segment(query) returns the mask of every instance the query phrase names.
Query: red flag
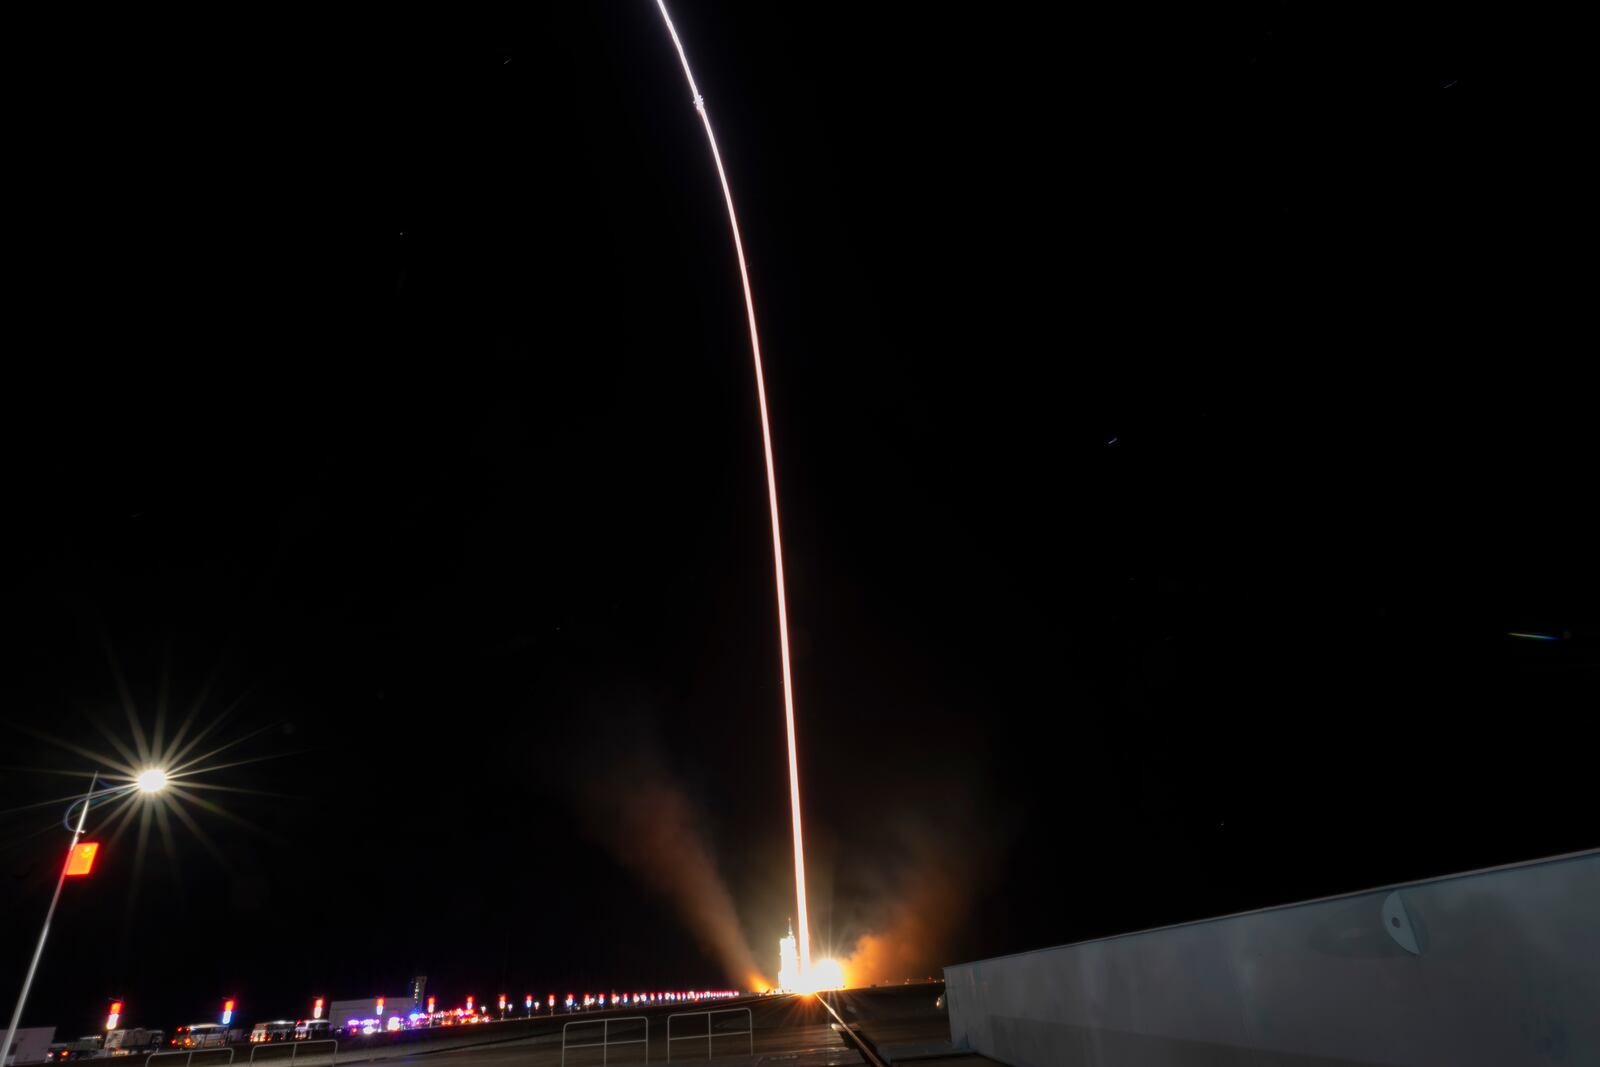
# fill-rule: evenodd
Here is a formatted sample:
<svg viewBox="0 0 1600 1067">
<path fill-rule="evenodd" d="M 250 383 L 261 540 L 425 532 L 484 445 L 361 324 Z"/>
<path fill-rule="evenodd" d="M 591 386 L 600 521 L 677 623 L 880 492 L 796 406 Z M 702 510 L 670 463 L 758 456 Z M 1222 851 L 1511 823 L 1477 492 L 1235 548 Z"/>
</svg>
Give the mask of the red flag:
<svg viewBox="0 0 1600 1067">
<path fill-rule="evenodd" d="M 90 874 L 99 846 L 97 842 L 82 842 L 73 848 L 69 856 L 65 873 L 68 876 L 84 876 Z"/>
</svg>

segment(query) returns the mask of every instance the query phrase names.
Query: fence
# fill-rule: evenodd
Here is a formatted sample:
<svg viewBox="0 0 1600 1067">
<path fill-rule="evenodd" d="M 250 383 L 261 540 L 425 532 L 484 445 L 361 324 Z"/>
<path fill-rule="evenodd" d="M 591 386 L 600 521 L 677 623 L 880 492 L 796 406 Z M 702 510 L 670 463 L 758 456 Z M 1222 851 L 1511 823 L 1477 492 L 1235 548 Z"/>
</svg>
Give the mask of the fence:
<svg viewBox="0 0 1600 1067">
<path fill-rule="evenodd" d="M 667 1017 L 667 1063 L 673 1063 L 673 1041 L 706 1041 L 706 1058 L 709 1062 L 713 1057 L 713 1041 L 717 1038 L 747 1036 L 749 1055 L 753 1058 L 753 1024 L 750 1008 L 713 1009 L 708 1011 L 675 1013 Z M 674 1037 L 672 1032 L 674 1020 L 692 1017 L 706 1017 L 706 1032 Z M 745 1016 L 746 1028 L 742 1030 L 717 1030 L 714 1017 L 721 1015 L 735 1015 L 742 1012 Z"/>
<path fill-rule="evenodd" d="M 562 1033 L 562 1067 L 566 1065 L 566 1056 L 568 1049 L 578 1049 L 600 1047 L 602 1051 L 602 1067 L 608 1063 L 609 1047 L 637 1044 L 643 1044 L 645 1048 L 645 1063 L 649 1060 L 648 1036 L 649 1030 L 649 1021 L 647 1016 L 629 1016 L 624 1017 L 589 1020 L 575 1020 L 565 1024 Z M 593 1026 L 597 1024 L 602 1025 L 602 1041 L 598 1043 L 569 1044 L 568 1032 L 572 1026 Z M 612 1023 L 643 1022 L 645 1029 L 643 1038 L 610 1041 L 609 1033 Z"/>
<path fill-rule="evenodd" d="M 190 1067 L 193 1059 L 197 1054 L 203 1057 L 210 1056 L 219 1057 L 225 1053 L 226 1059 L 209 1061 L 212 1067 L 225 1067 L 232 1064 L 235 1050 L 231 1047 L 210 1047 L 152 1053 L 146 1057 L 145 1067 L 150 1067 L 153 1060 L 160 1058 L 169 1061 L 179 1057 L 186 1058 L 183 1067 Z"/>
<path fill-rule="evenodd" d="M 285 1042 L 259 1043 L 252 1046 L 248 1063 L 254 1065 L 258 1053 L 264 1050 L 272 1050 L 281 1051 L 287 1044 L 289 1052 L 286 1062 L 292 1066 L 299 1050 L 305 1047 L 331 1045 L 330 1064 L 337 1063 L 338 1043 L 337 1039 L 316 1039 L 314 1040 L 293 1040 Z M 269 1057 L 263 1062 L 274 1063 L 285 1062 L 283 1057 Z"/>
</svg>

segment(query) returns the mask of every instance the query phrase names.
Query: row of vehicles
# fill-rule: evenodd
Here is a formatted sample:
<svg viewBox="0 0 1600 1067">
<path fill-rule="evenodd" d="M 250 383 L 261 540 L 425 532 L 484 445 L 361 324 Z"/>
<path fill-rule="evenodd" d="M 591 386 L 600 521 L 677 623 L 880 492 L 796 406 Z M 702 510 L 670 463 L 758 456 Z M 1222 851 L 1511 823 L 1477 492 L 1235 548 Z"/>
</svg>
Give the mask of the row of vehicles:
<svg viewBox="0 0 1600 1067">
<path fill-rule="evenodd" d="M 422 979 L 418 979 L 415 996 L 377 997 L 330 1003 L 329 1017 L 306 1020 L 280 1019 L 257 1023 L 248 1031 L 221 1023 L 198 1023 L 176 1027 L 169 1037 L 164 1031 L 139 1028 L 116 1028 L 65 1043 L 50 1044 L 42 1057 L 47 1065 L 86 1059 L 103 1059 L 164 1052 L 200 1051 L 248 1042 L 252 1044 L 316 1040 L 384 1034 L 403 1030 L 493 1022 L 496 1018 L 487 1005 L 474 1007 L 472 997 L 466 998 L 466 1007 L 435 1012 L 435 997 L 426 997 L 427 1011 L 384 1012 L 386 1003 L 414 1008 L 421 1002 Z M 735 990 L 620 994 L 586 994 L 580 999 L 569 993 L 563 1006 L 567 1012 L 684 1002 L 689 1003 L 742 996 Z M 539 1001 L 527 994 L 520 1013 L 514 1003 L 503 996 L 498 1000 L 498 1018 L 529 1017 L 544 1006 L 553 1014 L 559 1009 L 556 994 Z M 14 1057 L 14 1063 L 39 1062 L 40 1051 L 53 1034 L 53 1027 L 37 1035 L 38 1043 L 30 1058 Z M 107 1025 L 114 1025 L 124 1005 L 119 1001 L 112 1003 Z M 230 998 L 224 1002 L 223 1019 L 231 1022 L 235 1001 Z M 321 1015 L 325 1001 L 319 996 L 313 1007 Z"/>
<path fill-rule="evenodd" d="M 50 1064 L 81 1060 L 113 1058 L 170 1051 L 187 1051 L 226 1047 L 246 1040 L 244 1030 L 215 1023 L 197 1023 L 176 1028 L 169 1039 L 163 1031 L 140 1028 L 113 1029 L 102 1034 L 85 1035 L 72 1042 L 50 1044 L 44 1056 L 44 1063 Z M 257 1024 L 249 1032 L 248 1041 L 252 1043 L 324 1039 L 331 1036 L 330 1021 L 323 1020 L 278 1020 Z"/>
<path fill-rule="evenodd" d="M 323 1019 L 313 1020 L 278 1020 L 256 1024 L 249 1036 L 250 1043 L 267 1043 L 281 1041 L 306 1040 L 321 1040 L 329 1038 L 332 1034 L 330 1020 Z"/>
<path fill-rule="evenodd" d="M 50 1044 L 44 1055 L 44 1063 L 57 1063 L 75 1060 L 112 1058 L 162 1051 L 165 1035 L 163 1031 L 140 1028 L 123 1028 L 108 1031 L 102 1034 L 85 1035 L 72 1042 Z"/>
</svg>

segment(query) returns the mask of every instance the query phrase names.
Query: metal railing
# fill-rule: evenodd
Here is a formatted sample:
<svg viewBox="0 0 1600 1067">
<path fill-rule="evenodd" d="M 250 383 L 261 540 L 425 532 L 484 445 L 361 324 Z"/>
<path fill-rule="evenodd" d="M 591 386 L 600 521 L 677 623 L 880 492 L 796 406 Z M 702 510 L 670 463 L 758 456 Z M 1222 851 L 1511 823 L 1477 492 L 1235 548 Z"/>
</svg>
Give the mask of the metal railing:
<svg viewBox="0 0 1600 1067">
<path fill-rule="evenodd" d="M 602 1067 L 608 1063 L 609 1047 L 636 1044 L 643 1044 L 645 1048 L 645 1063 L 649 1061 L 648 1037 L 649 1033 L 649 1018 L 643 1015 L 612 1018 L 587 1020 L 575 1020 L 564 1024 L 562 1034 L 562 1067 L 565 1067 L 567 1050 L 598 1047 L 602 1048 Z M 602 1041 L 598 1043 L 568 1044 L 568 1032 L 572 1026 L 593 1026 L 597 1024 L 602 1025 Z M 609 1030 L 612 1023 L 643 1022 L 644 1028 L 644 1038 L 613 1041 L 609 1041 Z"/>
<path fill-rule="evenodd" d="M 338 1043 L 337 1039 L 298 1039 L 278 1042 L 258 1043 L 252 1046 L 247 1063 L 254 1065 L 257 1053 L 263 1050 L 281 1050 L 285 1045 L 289 1045 L 289 1054 L 286 1062 L 292 1066 L 300 1048 L 316 1045 L 331 1045 L 330 1063 L 337 1063 Z M 282 1057 L 266 1060 L 271 1063 L 282 1062 Z"/>
<path fill-rule="evenodd" d="M 843 1041 L 849 1046 L 854 1046 L 872 1067 L 886 1067 L 861 1034 L 859 1026 L 853 1028 L 838 1012 L 823 993 L 816 993 L 815 998 L 835 1020 Z"/>
<path fill-rule="evenodd" d="M 717 1038 L 744 1036 L 748 1037 L 749 1055 L 753 1058 L 753 1024 L 750 1008 L 741 1007 L 694 1012 L 673 1013 L 667 1017 L 667 1063 L 672 1064 L 673 1041 L 706 1041 L 706 1061 L 713 1059 L 713 1041 Z M 673 1020 L 691 1017 L 706 1017 L 706 1032 L 674 1037 L 672 1032 Z M 741 1012 L 746 1016 L 746 1028 L 742 1030 L 716 1030 L 714 1016 L 736 1014 Z"/>
<path fill-rule="evenodd" d="M 189 1067 L 195 1055 L 207 1056 L 226 1053 L 227 1059 L 222 1061 L 217 1067 L 225 1067 L 232 1064 L 234 1056 L 234 1049 L 230 1046 L 214 1046 L 181 1050 L 167 1051 L 152 1053 L 147 1056 L 144 1067 L 150 1067 L 151 1062 L 158 1058 L 168 1058 L 185 1057 L 184 1067 Z"/>
</svg>

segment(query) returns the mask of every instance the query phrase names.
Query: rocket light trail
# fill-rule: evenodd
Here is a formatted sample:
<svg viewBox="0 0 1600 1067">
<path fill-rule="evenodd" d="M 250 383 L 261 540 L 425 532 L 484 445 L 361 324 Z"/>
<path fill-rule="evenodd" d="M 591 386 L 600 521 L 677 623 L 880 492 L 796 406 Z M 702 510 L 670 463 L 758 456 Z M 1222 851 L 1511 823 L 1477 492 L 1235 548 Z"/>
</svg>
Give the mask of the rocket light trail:
<svg viewBox="0 0 1600 1067">
<path fill-rule="evenodd" d="M 773 453 L 760 347 L 749 276 L 731 190 L 703 97 L 699 91 L 684 48 L 663 0 L 656 2 L 678 55 L 697 111 L 702 122 L 724 196 L 743 289 L 754 366 L 763 441 L 773 544 L 784 699 L 785 703 L 797 903 L 798 945 L 802 975 L 811 972 L 810 944 L 794 714 L 783 565 Z"/>
</svg>

